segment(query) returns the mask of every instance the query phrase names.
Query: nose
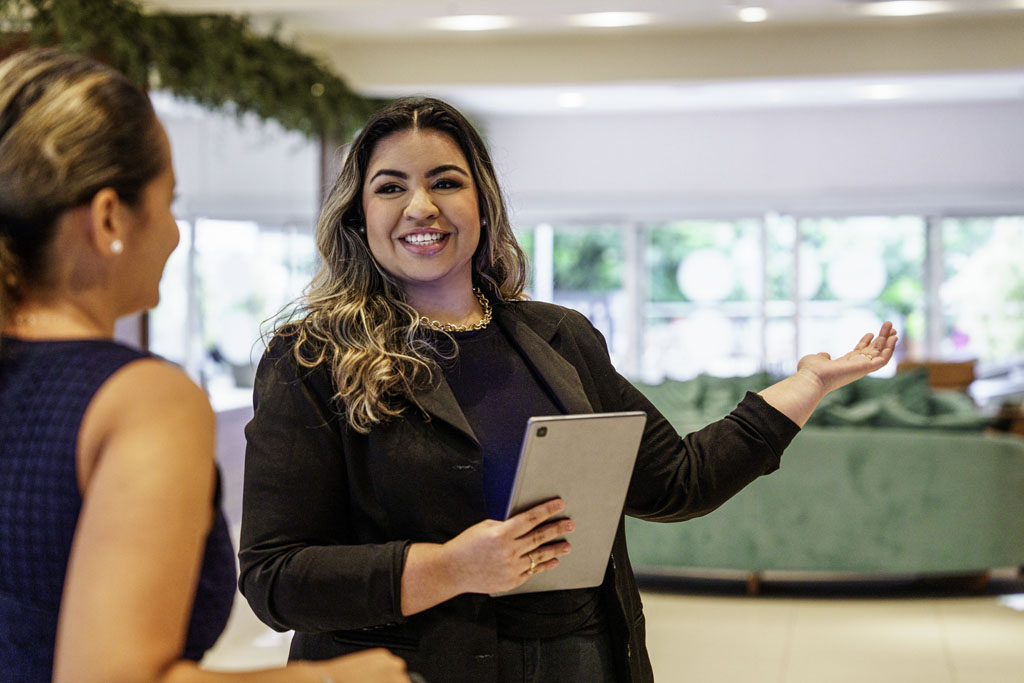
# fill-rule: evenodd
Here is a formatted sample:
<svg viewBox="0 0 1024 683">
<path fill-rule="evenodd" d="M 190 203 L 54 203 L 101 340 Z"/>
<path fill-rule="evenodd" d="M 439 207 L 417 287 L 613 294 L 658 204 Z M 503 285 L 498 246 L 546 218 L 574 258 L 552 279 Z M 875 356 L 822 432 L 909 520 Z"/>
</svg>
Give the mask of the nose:
<svg viewBox="0 0 1024 683">
<path fill-rule="evenodd" d="M 439 212 L 436 206 L 433 202 L 426 188 L 421 188 L 416 189 L 413 193 L 408 204 L 405 209 L 404 214 L 406 219 L 417 222 L 431 220 L 437 218 Z"/>
</svg>

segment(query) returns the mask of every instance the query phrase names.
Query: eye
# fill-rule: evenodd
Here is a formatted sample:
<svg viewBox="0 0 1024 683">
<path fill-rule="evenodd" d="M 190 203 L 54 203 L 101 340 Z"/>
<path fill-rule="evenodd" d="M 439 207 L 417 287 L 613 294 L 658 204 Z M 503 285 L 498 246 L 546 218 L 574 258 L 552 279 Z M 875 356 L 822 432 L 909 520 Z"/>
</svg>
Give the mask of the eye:
<svg viewBox="0 0 1024 683">
<path fill-rule="evenodd" d="M 442 190 L 449 189 L 457 189 L 464 186 L 462 182 L 456 179 L 450 178 L 441 178 L 433 186 L 434 189 Z"/>
<path fill-rule="evenodd" d="M 395 183 L 387 183 L 380 186 L 373 191 L 377 194 L 391 194 L 402 191 L 403 188 L 399 185 Z"/>
</svg>

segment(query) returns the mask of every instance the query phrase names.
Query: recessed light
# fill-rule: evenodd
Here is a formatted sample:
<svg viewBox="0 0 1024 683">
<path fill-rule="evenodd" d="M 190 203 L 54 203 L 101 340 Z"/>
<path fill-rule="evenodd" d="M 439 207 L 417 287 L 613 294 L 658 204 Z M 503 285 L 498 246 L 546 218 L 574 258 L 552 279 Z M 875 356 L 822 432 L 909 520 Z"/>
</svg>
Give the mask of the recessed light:
<svg viewBox="0 0 1024 683">
<path fill-rule="evenodd" d="M 557 103 L 559 107 L 568 109 L 581 107 L 585 104 L 586 100 L 585 96 L 581 93 L 577 92 L 565 92 L 558 95 L 557 99 Z"/>
<path fill-rule="evenodd" d="M 916 16 L 946 12 L 952 10 L 948 2 L 933 0 L 877 0 L 862 5 L 861 11 L 865 14 L 877 16 Z"/>
<path fill-rule="evenodd" d="M 905 90 L 902 86 L 893 84 L 876 84 L 862 87 L 858 93 L 862 99 L 875 100 L 888 100 L 899 99 L 905 95 Z"/>
<path fill-rule="evenodd" d="M 767 10 L 762 7 L 750 6 L 752 7 L 744 7 L 738 10 L 738 16 L 741 21 L 750 23 L 761 22 L 765 21 L 768 16 Z"/>
<path fill-rule="evenodd" d="M 431 27 L 439 30 L 460 31 L 480 31 L 497 30 L 511 27 L 515 23 L 512 17 L 501 15 L 453 15 L 433 18 L 427 22 Z"/>
<path fill-rule="evenodd" d="M 570 23 L 578 26 L 611 28 L 643 25 L 653 23 L 655 18 L 653 14 L 645 12 L 599 12 L 573 15 L 569 17 Z"/>
</svg>

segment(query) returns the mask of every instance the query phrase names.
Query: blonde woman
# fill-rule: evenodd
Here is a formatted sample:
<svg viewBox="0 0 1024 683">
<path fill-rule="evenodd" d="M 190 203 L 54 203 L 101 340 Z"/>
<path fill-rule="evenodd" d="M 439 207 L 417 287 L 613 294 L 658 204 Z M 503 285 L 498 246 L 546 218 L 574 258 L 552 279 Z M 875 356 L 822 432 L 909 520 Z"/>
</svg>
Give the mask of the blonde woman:
<svg viewBox="0 0 1024 683">
<path fill-rule="evenodd" d="M 623 513 L 661 522 L 680 520 L 709 512 L 758 476 L 776 469 L 783 450 L 826 393 L 888 363 L 897 338 L 887 322 L 877 336 L 868 333 L 841 359 L 818 354 L 803 358 L 795 375 L 743 400 L 726 418 L 682 439 L 637 389 L 613 369 L 601 336 L 579 312 L 522 298 L 526 272 L 487 151 L 473 127 L 452 107 L 435 99 L 402 99 L 375 115 L 353 142 L 320 218 L 317 237 L 323 263 L 292 321 L 279 327 L 257 371 L 254 418 L 247 428 L 240 585 L 257 615 L 276 629 L 294 629 L 293 659 L 319 659 L 379 646 L 388 647 L 431 681 L 476 683 L 540 681 L 645 682 L 653 679 L 644 641 L 643 611 L 620 524 L 603 585 L 590 589 L 542 592 L 491 598 L 553 568 L 571 549 L 572 520 L 555 520 L 563 505 L 557 499 L 501 522 L 526 421 L 531 415 L 642 410 L 649 416 Z"/>
<path fill-rule="evenodd" d="M 165 362 L 112 341 L 116 318 L 156 305 L 163 266 L 179 239 L 170 209 L 175 182 L 168 140 L 146 96 L 118 73 L 87 59 L 46 49 L 18 53 L 0 64 L 0 417 L 0 679 L 22 683 L 218 682 L 409 682 L 403 661 L 385 652 L 248 674 L 218 674 L 200 670 L 196 663 L 225 628 L 236 583 L 233 551 L 219 503 L 218 479 L 213 458 L 214 417 L 205 396 L 182 372 Z"/>
</svg>

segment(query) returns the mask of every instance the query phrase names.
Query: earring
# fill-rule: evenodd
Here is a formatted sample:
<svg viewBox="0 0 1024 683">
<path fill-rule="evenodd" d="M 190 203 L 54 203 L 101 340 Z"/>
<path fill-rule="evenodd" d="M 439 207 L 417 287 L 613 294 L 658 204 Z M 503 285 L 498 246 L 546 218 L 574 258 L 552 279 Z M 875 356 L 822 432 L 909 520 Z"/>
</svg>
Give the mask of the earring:
<svg viewBox="0 0 1024 683">
<path fill-rule="evenodd" d="M 356 230 L 359 235 L 363 236 L 367 235 L 366 234 L 366 226 L 364 225 L 360 225 Z"/>
<path fill-rule="evenodd" d="M 124 243 L 119 239 L 114 239 L 110 244 L 110 249 L 113 254 L 118 255 L 122 253 L 124 249 Z"/>
<path fill-rule="evenodd" d="M 486 218 L 482 218 L 480 224 L 481 227 L 487 227 L 487 220 Z"/>
</svg>

